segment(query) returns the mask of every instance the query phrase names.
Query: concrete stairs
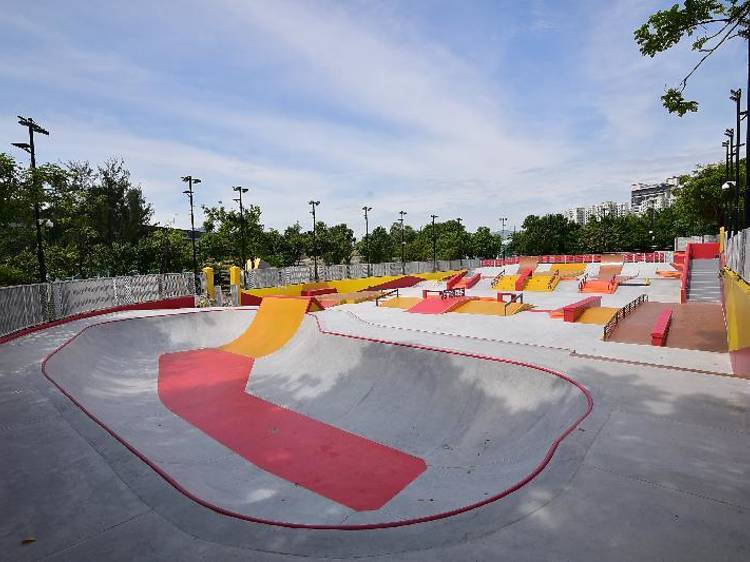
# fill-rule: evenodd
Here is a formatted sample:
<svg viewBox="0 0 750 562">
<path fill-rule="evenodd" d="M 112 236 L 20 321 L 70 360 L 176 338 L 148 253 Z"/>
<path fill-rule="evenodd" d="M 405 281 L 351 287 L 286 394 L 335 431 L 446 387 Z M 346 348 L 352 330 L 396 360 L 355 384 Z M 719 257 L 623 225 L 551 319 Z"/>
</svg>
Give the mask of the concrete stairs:
<svg viewBox="0 0 750 562">
<path fill-rule="evenodd" d="M 690 302 L 721 302 L 721 297 L 720 281 L 718 276 L 719 268 L 719 259 L 695 259 L 690 262 L 690 275 L 687 299 Z"/>
</svg>

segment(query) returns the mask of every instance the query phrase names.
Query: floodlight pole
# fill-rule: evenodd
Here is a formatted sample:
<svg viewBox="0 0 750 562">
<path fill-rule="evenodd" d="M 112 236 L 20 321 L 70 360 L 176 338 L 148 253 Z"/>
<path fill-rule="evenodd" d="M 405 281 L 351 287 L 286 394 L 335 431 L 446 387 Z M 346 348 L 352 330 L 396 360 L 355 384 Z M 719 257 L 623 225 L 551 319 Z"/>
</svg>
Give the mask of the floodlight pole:
<svg viewBox="0 0 750 562">
<path fill-rule="evenodd" d="M 13 143 L 13 145 L 24 150 L 30 154 L 30 163 L 32 190 L 34 197 L 34 214 L 36 237 L 36 246 L 39 271 L 39 282 L 44 284 L 47 280 L 47 272 L 43 246 L 40 205 L 40 199 L 36 190 L 36 164 L 35 153 L 34 132 L 49 136 L 49 132 L 40 126 L 30 117 L 26 117 L 18 116 L 18 123 L 22 126 L 28 128 L 29 140 L 28 144 L 24 143 Z"/>
<path fill-rule="evenodd" d="M 459 245 L 460 257 L 459 255 L 460 268 L 464 267 L 463 266 L 463 234 L 461 229 L 462 225 L 462 218 L 458 217 L 456 220 L 459 226 Z"/>
<path fill-rule="evenodd" d="M 740 199 L 740 156 L 741 134 L 741 101 L 742 91 L 740 89 L 730 91 L 730 100 L 735 102 L 736 106 L 736 127 L 735 160 L 736 164 L 735 169 L 735 216 L 736 214 L 735 225 L 736 231 L 739 232 L 744 227 L 748 226 L 748 221 L 743 218 L 748 213 L 745 211 L 741 220 L 739 211 Z"/>
<path fill-rule="evenodd" d="M 366 205 L 362 209 L 364 212 L 365 225 L 366 229 L 365 238 L 365 248 L 367 264 L 367 277 L 371 276 L 371 265 L 369 241 L 369 226 L 368 213 L 373 208 Z"/>
<path fill-rule="evenodd" d="M 404 226 L 404 217 L 408 212 L 401 210 L 403 211 L 399 211 L 400 217 L 401 242 L 401 255 L 402 271 L 402 275 L 405 275 L 405 249 Z"/>
<path fill-rule="evenodd" d="M 498 219 L 501 223 L 501 230 L 500 234 L 501 244 L 501 254 L 504 264 L 505 256 L 505 246 L 503 240 L 503 239 L 505 228 L 506 223 L 508 219 L 507 217 L 502 217 Z"/>
<path fill-rule="evenodd" d="M 194 196 L 193 185 L 196 184 L 201 183 L 201 180 L 190 175 L 181 178 L 183 182 L 188 183 L 189 188 L 182 193 L 188 194 L 190 208 L 191 228 L 192 257 L 195 289 L 197 295 L 200 289 L 198 278 L 196 243 L 196 237 L 194 221 Z"/>
<path fill-rule="evenodd" d="M 311 206 L 311 212 L 313 220 L 313 246 L 314 268 L 314 278 L 316 282 L 319 280 L 318 269 L 318 264 L 316 232 L 316 208 L 321 202 L 312 200 L 308 202 Z"/>
<path fill-rule="evenodd" d="M 242 272 L 243 271 L 242 280 L 244 286 L 244 274 L 246 270 L 247 261 L 246 258 L 245 231 L 244 210 L 242 196 L 243 194 L 248 192 L 250 190 L 241 186 L 233 186 L 232 190 L 238 193 L 238 198 L 233 199 L 239 203 L 240 217 L 240 232 Z"/>
<path fill-rule="evenodd" d="M 724 201 L 725 197 L 722 188 L 720 202 L 721 217 L 722 221 L 722 225 L 726 230 L 728 229 L 727 208 L 726 202 Z M 729 144 L 728 140 L 724 140 L 726 141 L 722 141 L 722 146 L 725 147 L 725 183 L 730 180 L 729 163 Z"/>
<path fill-rule="evenodd" d="M 432 214 L 431 216 L 432 222 L 431 231 L 432 229 L 433 261 L 433 272 L 437 271 L 436 256 L 436 242 L 437 240 L 435 226 L 435 219 L 438 218 L 438 215 Z"/>
</svg>

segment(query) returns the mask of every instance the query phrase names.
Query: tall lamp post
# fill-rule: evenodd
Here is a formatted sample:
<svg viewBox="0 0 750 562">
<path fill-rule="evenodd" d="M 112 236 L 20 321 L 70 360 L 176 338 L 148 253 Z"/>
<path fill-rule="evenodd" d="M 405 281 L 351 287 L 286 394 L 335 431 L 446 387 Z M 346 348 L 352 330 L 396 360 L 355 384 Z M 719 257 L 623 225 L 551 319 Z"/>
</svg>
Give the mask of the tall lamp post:
<svg viewBox="0 0 750 562">
<path fill-rule="evenodd" d="M 501 230 L 500 234 L 501 244 L 501 253 L 504 266 L 505 256 L 505 245 L 503 240 L 507 218 L 508 217 L 500 217 L 499 220 L 501 224 Z"/>
<path fill-rule="evenodd" d="M 432 229 L 433 263 L 433 272 L 437 271 L 436 256 L 436 243 L 437 239 L 435 227 L 435 220 L 439 216 L 433 213 L 431 216 L 432 222 L 431 231 Z"/>
<path fill-rule="evenodd" d="M 361 208 L 364 212 L 365 225 L 366 229 L 365 236 L 365 249 L 367 264 L 367 273 L 368 277 L 371 276 L 371 264 L 369 242 L 369 224 L 368 213 L 373 208 L 366 205 Z"/>
<path fill-rule="evenodd" d="M 38 133 L 49 137 L 49 132 L 40 126 L 31 117 L 26 117 L 18 116 L 18 124 L 28 129 L 29 143 L 12 143 L 12 145 L 25 151 L 30 154 L 30 163 L 32 188 L 34 199 L 34 213 L 36 236 L 36 246 L 39 271 L 39 283 L 45 283 L 47 279 L 47 273 L 44 253 L 43 249 L 42 230 L 40 212 L 40 197 L 36 190 L 36 165 L 35 152 L 34 133 Z"/>
<path fill-rule="evenodd" d="M 201 184 L 201 180 L 190 175 L 181 177 L 183 182 L 188 183 L 188 189 L 182 192 L 187 195 L 188 195 L 190 208 L 192 256 L 194 279 L 196 294 L 199 292 L 200 286 L 199 288 L 197 261 L 196 244 L 196 237 L 194 221 L 194 197 L 193 185 Z"/>
<path fill-rule="evenodd" d="M 734 128 L 727 128 L 725 131 L 725 135 L 728 139 L 729 147 L 729 177 L 730 181 L 734 173 L 735 164 L 734 159 L 735 155 L 734 138 Z M 735 232 L 737 228 L 737 215 L 735 205 L 735 197 L 734 192 L 736 189 L 736 184 L 729 193 L 729 228 L 730 232 Z"/>
<path fill-rule="evenodd" d="M 737 216 L 735 225 L 738 232 L 744 227 L 748 227 L 747 210 L 744 211 L 742 219 L 740 219 L 739 208 L 741 183 L 740 185 L 740 158 L 741 136 L 741 118 L 742 114 L 741 107 L 741 100 L 742 92 L 740 88 L 736 90 L 730 90 L 730 100 L 735 102 L 736 106 L 736 127 L 735 160 L 736 164 L 735 168 L 735 203 Z"/>
<path fill-rule="evenodd" d="M 402 275 L 405 275 L 405 248 L 404 225 L 404 216 L 408 214 L 407 212 L 402 210 L 403 211 L 399 211 L 400 219 L 401 241 L 401 255 L 402 271 Z"/>
<path fill-rule="evenodd" d="M 462 223 L 462 218 L 459 217 L 455 219 L 459 226 L 459 253 L 460 251 L 459 260 L 460 268 L 464 267 L 463 266 L 464 242 L 463 238 Z"/>
<path fill-rule="evenodd" d="M 725 147 L 725 182 L 722 187 L 721 202 L 721 209 L 722 225 L 727 231 L 729 222 L 727 210 L 727 206 L 724 195 L 724 186 L 731 178 L 730 174 L 729 157 L 729 140 L 722 141 L 722 146 Z"/>
<path fill-rule="evenodd" d="M 239 203 L 240 217 L 240 228 L 242 273 L 243 271 L 242 282 L 244 286 L 244 275 L 247 263 L 246 256 L 245 231 L 244 211 L 242 195 L 248 192 L 250 190 L 241 186 L 233 186 L 232 190 L 238 193 L 238 197 L 233 200 Z"/>
<path fill-rule="evenodd" d="M 316 232 L 316 208 L 320 203 L 320 201 L 310 200 L 309 204 L 311 207 L 311 211 L 313 222 L 313 246 L 314 268 L 314 278 L 316 282 L 319 280 L 318 271 L 318 264 Z"/>
</svg>

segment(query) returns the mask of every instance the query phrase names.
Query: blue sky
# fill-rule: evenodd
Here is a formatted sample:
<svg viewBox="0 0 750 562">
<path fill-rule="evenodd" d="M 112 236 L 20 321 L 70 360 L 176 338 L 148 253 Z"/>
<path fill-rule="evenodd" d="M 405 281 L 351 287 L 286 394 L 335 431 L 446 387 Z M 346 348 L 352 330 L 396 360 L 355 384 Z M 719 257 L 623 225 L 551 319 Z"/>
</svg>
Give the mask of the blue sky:
<svg viewBox="0 0 750 562">
<path fill-rule="evenodd" d="M 31 115 L 53 133 L 37 144 L 40 161 L 100 160 L 121 155 L 155 208 L 155 220 L 188 226 L 189 216 L 179 177 L 188 173 L 202 178 L 197 203 L 230 202 L 232 185 L 250 186 L 250 200 L 262 207 L 264 225 L 280 228 L 297 220 L 309 223 L 307 200 L 320 199 L 319 218 L 329 223 L 345 222 L 362 231 L 361 206 L 372 205 L 372 224 L 390 224 L 404 208 L 411 223 L 425 224 L 433 212 L 445 219 L 461 216 L 471 229 L 484 224 L 497 229 L 500 215 L 519 225 L 526 214 L 557 211 L 606 199 L 627 200 L 631 182 L 657 180 L 690 170 L 698 163 L 722 159 L 721 134 L 734 118 L 727 90 L 743 85 L 745 59 L 742 44 L 727 45 L 696 75 L 687 92 L 702 102 L 702 112 L 680 119 L 665 113 L 659 99 L 665 85 L 677 83 L 696 58 L 684 47 L 651 60 L 640 56 L 631 33 L 652 12 L 672 2 L 641 0 L 479 1 L 416 0 L 284 1 L 139 2 L 4 2 L 0 15 L 0 139 L 23 140 L 15 115 Z"/>
</svg>

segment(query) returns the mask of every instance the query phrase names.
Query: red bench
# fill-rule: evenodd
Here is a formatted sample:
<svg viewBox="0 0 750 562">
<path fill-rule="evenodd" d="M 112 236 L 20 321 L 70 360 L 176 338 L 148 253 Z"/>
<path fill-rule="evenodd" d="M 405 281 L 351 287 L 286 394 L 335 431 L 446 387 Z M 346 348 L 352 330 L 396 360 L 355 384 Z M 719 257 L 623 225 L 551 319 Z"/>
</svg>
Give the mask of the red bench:
<svg viewBox="0 0 750 562">
<path fill-rule="evenodd" d="M 601 306 L 601 296 L 593 296 L 581 300 L 563 307 L 563 318 L 565 322 L 575 322 L 588 307 Z"/>
<path fill-rule="evenodd" d="M 337 288 L 320 288 L 304 290 L 301 291 L 301 296 L 316 296 L 328 294 L 337 293 Z"/>
<path fill-rule="evenodd" d="M 651 332 L 651 345 L 658 346 L 664 346 L 665 344 L 671 321 L 673 311 L 669 308 L 663 308 L 653 326 Z"/>
</svg>

